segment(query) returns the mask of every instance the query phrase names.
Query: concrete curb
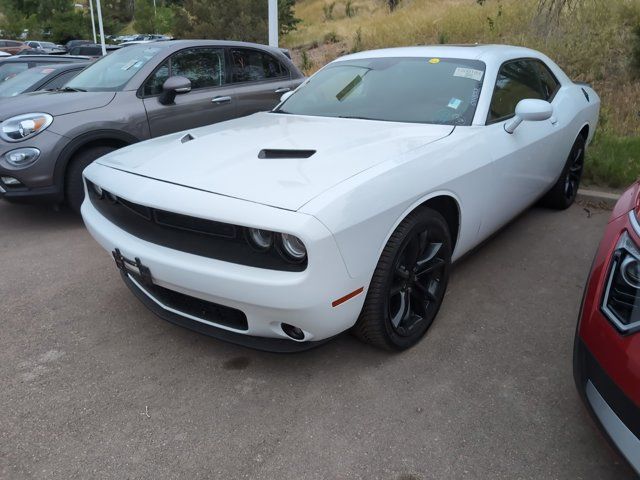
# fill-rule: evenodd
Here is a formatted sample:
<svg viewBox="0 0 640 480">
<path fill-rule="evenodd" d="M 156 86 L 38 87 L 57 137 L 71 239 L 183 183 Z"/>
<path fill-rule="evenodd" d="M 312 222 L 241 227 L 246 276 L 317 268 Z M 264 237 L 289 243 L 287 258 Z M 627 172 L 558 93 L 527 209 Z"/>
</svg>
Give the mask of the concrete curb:
<svg viewBox="0 0 640 480">
<path fill-rule="evenodd" d="M 577 199 L 579 201 L 587 203 L 601 208 L 612 209 L 620 197 L 620 194 L 599 191 L 582 188 L 578 190 Z"/>
</svg>

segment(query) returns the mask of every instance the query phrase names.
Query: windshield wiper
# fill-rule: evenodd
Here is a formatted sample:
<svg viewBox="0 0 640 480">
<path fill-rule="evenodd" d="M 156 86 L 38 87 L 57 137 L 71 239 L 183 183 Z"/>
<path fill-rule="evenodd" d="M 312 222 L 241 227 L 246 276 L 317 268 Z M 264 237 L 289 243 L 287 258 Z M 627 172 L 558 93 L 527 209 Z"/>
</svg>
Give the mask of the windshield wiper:
<svg viewBox="0 0 640 480">
<path fill-rule="evenodd" d="M 271 113 L 290 114 L 292 113 L 287 111 L 280 109 L 276 110 L 272 110 Z"/>
<path fill-rule="evenodd" d="M 87 92 L 87 90 L 83 89 L 65 86 L 66 87 L 58 88 L 57 91 L 72 92 Z"/>
</svg>

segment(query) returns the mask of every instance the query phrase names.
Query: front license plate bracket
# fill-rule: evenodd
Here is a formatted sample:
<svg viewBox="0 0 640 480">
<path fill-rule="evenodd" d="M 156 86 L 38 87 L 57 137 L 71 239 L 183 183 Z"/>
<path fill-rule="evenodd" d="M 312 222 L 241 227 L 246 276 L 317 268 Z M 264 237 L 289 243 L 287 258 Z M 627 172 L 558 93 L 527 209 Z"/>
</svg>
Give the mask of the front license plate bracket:
<svg viewBox="0 0 640 480">
<path fill-rule="evenodd" d="M 149 268 L 142 264 L 139 258 L 136 256 L 134 260 L 130 260 L 123 255 L 117 247 L 112 253 L 115 262 L 118 269 L 125 273 L 132 273 L 138 277 L 145 286 L 153 286 L 152 276 Z"/>
</svg>

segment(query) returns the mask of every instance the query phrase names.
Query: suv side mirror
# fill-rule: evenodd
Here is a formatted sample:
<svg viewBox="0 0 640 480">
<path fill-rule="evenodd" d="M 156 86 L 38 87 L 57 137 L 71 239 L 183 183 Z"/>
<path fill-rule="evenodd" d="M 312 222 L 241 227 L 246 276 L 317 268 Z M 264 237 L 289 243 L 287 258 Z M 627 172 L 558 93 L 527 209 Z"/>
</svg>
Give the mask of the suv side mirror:
<svg viewBox="0 0 640 480">
<path fill-rule="evenodd" d="M 169 105 L 174 103 L 176 95 L 187 93 L 191 91 L 191 83 L 189 79 L 181 76 L 171 76 L 163 83 L 163 90 L 159 98 L 159 102 L 164 105 Z"/>
<path fill-rule="evenodd" d="M 553 107 L 548 101 L 537 99 L 523 99 L 516 106 L 514 118 L 509 122 L 505 124 L 504 128 L 508 133 L 512 134 L 522 121 L 543 121 L 551 118 L 553 111 Z"/>
</svg>

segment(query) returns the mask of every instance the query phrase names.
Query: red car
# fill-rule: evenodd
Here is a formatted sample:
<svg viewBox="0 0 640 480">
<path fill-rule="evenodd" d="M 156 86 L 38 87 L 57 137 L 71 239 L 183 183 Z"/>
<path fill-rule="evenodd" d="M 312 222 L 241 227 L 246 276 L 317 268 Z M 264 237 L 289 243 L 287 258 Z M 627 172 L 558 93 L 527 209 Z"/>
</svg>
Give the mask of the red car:
<svg viewBox="0 0 640 480">
<path fill-rule="evenodd" d="M 640 475 L 640 219 L 640 182 L 630 187 L 622 196 L 615 206 L 594 260 L 585 291 L 575 339 L 574 356 L 574 374 L 578 390 L 595 420 L 636 472 Z"/>
</svg>

